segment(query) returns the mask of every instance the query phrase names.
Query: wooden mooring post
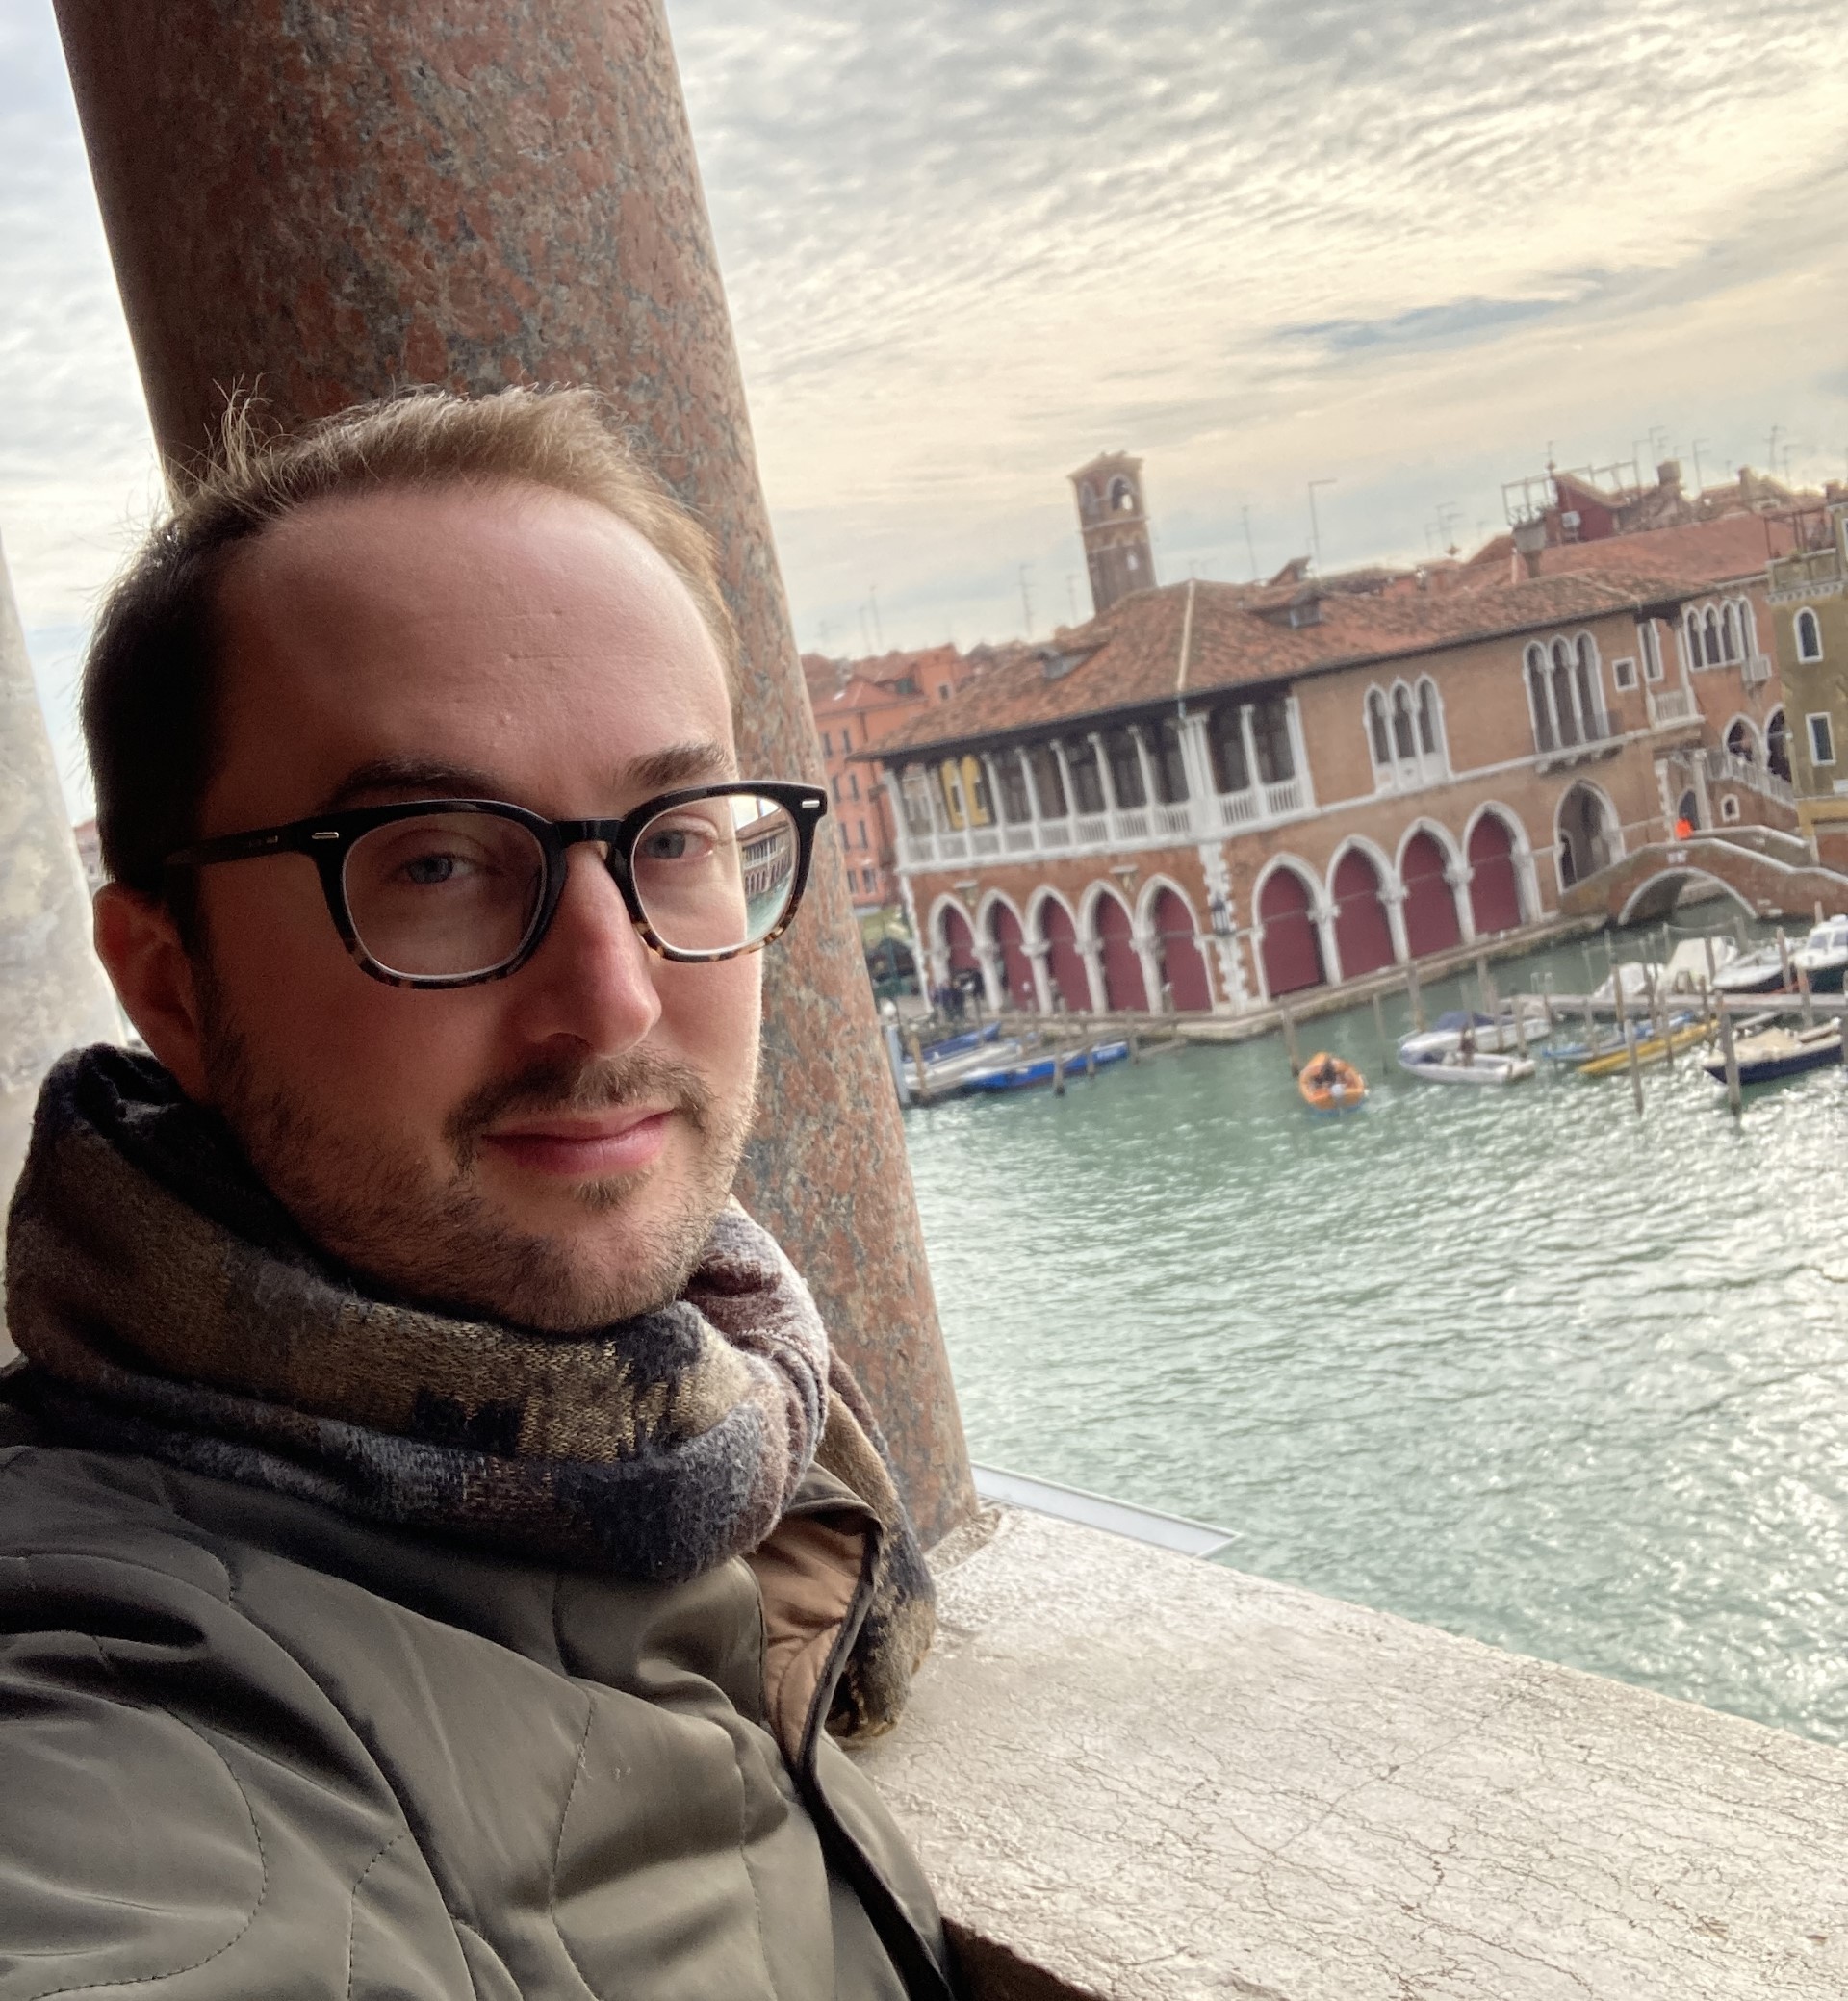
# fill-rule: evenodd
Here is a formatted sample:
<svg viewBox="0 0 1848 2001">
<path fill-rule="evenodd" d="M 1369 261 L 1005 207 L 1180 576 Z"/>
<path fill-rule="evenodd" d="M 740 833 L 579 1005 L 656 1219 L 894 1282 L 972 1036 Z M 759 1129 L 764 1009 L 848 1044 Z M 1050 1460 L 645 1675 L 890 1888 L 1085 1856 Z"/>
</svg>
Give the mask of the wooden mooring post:
<svg viewBox="0 0 1848 2001">
<path fill-rule="evenodd" d="M 1792 988 L 1792 966 L 1786 936 L 1781 925 L 1776 935 L 1780 957 L 1782 986 L 1786 992 Z"/>
<path fill-rule="evenodd" d="M 1735 1116 L 1742 1112 L 1742 1091 L 1732 1014 L 1721 996 L 1719 1003 L 1719 1036 L 1729 1107 Z M 1848 1014 L 1844 1014 L 1844 1039 L 1848 1042 Z"/>
<path fill-rule="evenodd" d="M 1426 1026 L 1422 994 L 1422 988 L 1416 961 L 1408 960 L 1406 967 L 1406 983 L 1413 1025 L 1416 1031 L 1423 1032 Z"/>
<path fill-rule="evenodd" d="M 1376 1032 L 1383 1056 L 1390 1056 L 1392 1047 L 1387 1035 L 1381 995 L 1376 988 L 1372 999 L 1372 1004 Z"/>
<path fill-rule="evenodd" d="M 1620 967 L 1613 967 L 1613 988 L 1618 1032 L 1625 1045 L 1635 1111 L 1640 1117 L 1644 1113 L 1644 1101 L 1640 1066 L 1635 1039 L 1630 1032 L 1625 992 Z"/>
<path fill-rule="evenodd" d="M 1476 961 L 1476 966 L 1481 1009 L 1484 1013 L 1494 1017 L 1498 1008 L 1498 996 L 1490 971 L 1486 954 L 1477 954 Z"/>
<path fill-rule="evenodd" d="M 1803 1027 L 1809 1029 L 1814 1025 L 1814 1015 L 1811 986 L 1807 968 L 1801 965 L 1795 967 L 1801 1002 L 1801 1015 Z"/>
<path fill-rule="evenodd" d="M 1299 1074 L 1301 1067 L 1295 1022 L 1291 1012 L 1287 1006 L 1278 1004 L 1288 1062 L 1293 1076 Z"/>
<path fill-rule="evenodd" d="M 1053 1067 L 1053 1089 L 1055 1096 L 1062 1096 L 1065 1094 L 1066 1084 L 1064 1046 L 1055 1044 L 1052 1058 Z"/>
</svg>

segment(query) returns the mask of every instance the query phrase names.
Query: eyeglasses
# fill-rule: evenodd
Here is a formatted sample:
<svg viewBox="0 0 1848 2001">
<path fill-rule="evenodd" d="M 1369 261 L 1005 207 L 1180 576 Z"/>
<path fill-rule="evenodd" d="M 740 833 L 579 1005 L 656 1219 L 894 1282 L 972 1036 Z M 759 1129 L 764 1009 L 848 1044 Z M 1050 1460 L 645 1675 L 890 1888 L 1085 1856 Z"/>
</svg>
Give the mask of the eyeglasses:
<svg viewBox="0 0 1848 2001">
<path fill-rule="evenodd" d="M 582 842 L 598 843 L 635 929 L 652 949 L 669 962 L 719 961 L 761 948 L 788 927 L 807 883 L 816 828 L 828 809 L 825 795 L 805 783 L 747 780 L 679 790 L 652 799 L 621 818 L 552 821 L 510 803 L 477 799 L 440 799 L 342 811 L 190 845 L 165 858 L 168 869 L 192 868 L 282 853 L 304 853 L 316 862 L 333 924 L 362 970 L 385 983 L 407 988 L 459 987 L 509 976 L 533 956 L 551 927 L 567 881 L 569 849 Z"/>
</svg>

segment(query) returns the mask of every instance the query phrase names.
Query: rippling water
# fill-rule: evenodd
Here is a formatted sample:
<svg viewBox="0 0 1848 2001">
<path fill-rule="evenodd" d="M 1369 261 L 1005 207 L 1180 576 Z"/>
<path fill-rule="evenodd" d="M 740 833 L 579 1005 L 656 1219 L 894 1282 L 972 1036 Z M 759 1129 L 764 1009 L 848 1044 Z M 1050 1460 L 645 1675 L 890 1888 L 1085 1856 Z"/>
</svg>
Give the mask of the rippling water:
<svg viewBox="0 0 1848 2001">
<path fill-rule="evenodd" d="M 1308 1118 L 1276 1040 L 1172 1055 L 1051 1094 L 962 1101 L 907 1116 L 911 1158 L 971 1449 L 979 1460 L 1227 1526 L 1237 1567 L 1837 1742 L 1848 1738 L 1848 1078 L 1835 1069 L 1750 1097 L 1739 1124 L 1691 1062 L 1647 1073 L 1648 1116 L 1636 1120 L 1627 1083 L 1546 1077 L 1501 1091 L 1419 1085 L 1388 1068 L 1369 1008 L 1308 1025 L 1302 1048 L 1328 1046 L 1357 1062 L 1376 1087 L 1365 1111 L 1336 1123 Z M 1552 971 L 1559 990 L 1582 990 L 1584 957 L 1572 947 L 1496 968 L 1504 992 Z M 1462 1002 L 1455 983 L 1427 992 L 1434 1009 Z"/>
</svg>

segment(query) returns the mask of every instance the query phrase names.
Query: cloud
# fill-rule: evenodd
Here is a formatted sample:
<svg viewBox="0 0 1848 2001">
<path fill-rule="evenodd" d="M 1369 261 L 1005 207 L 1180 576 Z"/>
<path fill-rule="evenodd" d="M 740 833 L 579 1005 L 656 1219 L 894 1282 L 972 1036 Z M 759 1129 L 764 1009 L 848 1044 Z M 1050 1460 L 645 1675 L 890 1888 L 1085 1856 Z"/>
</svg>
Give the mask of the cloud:
<svg viewBox="0 0 1848 2001">
<path fill-rule="evenodd" d="M 1499 526 L 1501 481 L 1538 468 L 1551 440 L 1565 462 L 1626 456 L 1651 425 L 1705 449 L 1709 470 L 1758 453 L 1773 422 L 1803 446 L 1795 471 L 1839 469 L 1843 296 L 1835 232 L 1848 159 L 1838 125 L 1848 49 L 1826 12 L 1782 0 L 1555 0 L 1548 6 L 1410 0 L 932 0 L 898 9 L 882 0 L 668 0 L 791 600 L 803 640 L 853 646 L 874 582 L 888 640 L 1018 630 L 1022 563 L 1040 625 L 1066 615 L 1079 564 L 1065 473 L 1102 447 L 1144 452 L 1163 561 L 1237 573 L 1270 568 L 1306 546 L 1305 480 L 1337 477 L 1320 501 L 1329 560 L 1424 552 L 1435 508 Z M 0 353 L 11 396 L 0 449 L 0 517 L 30 626 L 76 623 L 151 501 L 151 453 L 45 0 L 0 0 Z"/>
</svg>

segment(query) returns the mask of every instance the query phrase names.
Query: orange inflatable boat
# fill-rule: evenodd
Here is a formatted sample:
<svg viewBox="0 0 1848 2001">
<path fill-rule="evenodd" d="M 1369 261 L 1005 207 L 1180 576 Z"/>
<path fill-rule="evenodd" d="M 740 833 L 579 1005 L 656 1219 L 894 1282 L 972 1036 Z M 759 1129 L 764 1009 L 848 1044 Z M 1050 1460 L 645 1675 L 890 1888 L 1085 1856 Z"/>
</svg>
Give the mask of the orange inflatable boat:
<svg viewBox="0 0 1848 2001">
<path fill-rule="evenodd" d="M 1324 1052 L 1319 1052 L 1311 1057 L 1298 1074 L 1297 1085 L 1302 1100 L 1314 1111 L 1335 1113 L 1356 1109 L 1364 1102 L 1367 1092 L 1366 1079 L 1355 1067 L 1339 1058 Z"/>
</svg>

